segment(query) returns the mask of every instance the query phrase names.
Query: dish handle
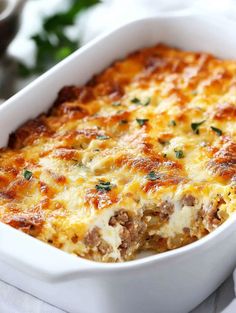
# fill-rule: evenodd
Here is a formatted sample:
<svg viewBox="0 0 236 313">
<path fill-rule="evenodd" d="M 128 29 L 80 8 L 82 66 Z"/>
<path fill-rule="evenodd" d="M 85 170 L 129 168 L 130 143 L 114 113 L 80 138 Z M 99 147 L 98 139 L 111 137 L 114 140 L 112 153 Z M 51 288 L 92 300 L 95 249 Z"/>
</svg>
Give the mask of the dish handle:
<svg viewBox="0 0 236 313">
<path fill-rule="evenodd" d="M 20 271 L 45 281 L 62 281 L 70 279 L 90 276 L 96 272 L 100 268 L 104 267 L 106 265 L 104 264 L 87 260 L 60 250 L 45 243 L 22 232 L 0 222 L 0 260 Z"/>
</svg>

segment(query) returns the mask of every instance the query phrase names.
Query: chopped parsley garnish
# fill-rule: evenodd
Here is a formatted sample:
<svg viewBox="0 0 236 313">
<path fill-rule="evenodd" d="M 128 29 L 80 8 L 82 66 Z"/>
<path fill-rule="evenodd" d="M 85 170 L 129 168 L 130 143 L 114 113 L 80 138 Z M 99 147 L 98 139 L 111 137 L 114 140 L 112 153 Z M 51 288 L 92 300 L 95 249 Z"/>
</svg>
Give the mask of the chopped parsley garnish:
<svg viewBox="0 0 236 313">
<path fill-rule="evenodd" d="M 136 97 L 135 97 L 132 99 L 131 100 L 132 103 L 140 105 L 141 103 L 140 99 Z"/>
<path fill-rule="evenodd" d="M 24 170 L 23 175 L 26 180 L 30 180 L 33 175 L 33 173 L 32 172 L 28 170 Z"/>
<path fill-rule="evenodd" d="M 124 120 L 120 120 L 120 124 L 127 124 L 128 122 L 128 120 L 122 119 Z"/>
<path fill-rule="evenodd" d="M 176 126 L 177 125 L 175 120 L 171 120 L 168 124 L 170 126 Z"/>
<path fill-rule="evenodd" d="M 211 128 L 218 136 L 222 136 L 223 133 L 222 130 L 213 126 L 211 126 Z"/>
<path fill-rule="evenodd" d="M 160 179 L 160 175 L 156 174 L 154 171 L 150 171 L 146 177 L 147 179 L 151 181 L 156 181 L 154 180 Z"/>
<path fill-rule="evenodd" d="M 150 119 L 141 119 L 137 118 L 136 120 L 137 122 L 140 126 L 144 126 L 149 120 Z"/>
<path fill-rule="evenodd" d="M 180 159 L 183 158 L 184 158 L 184 152 L 181 150 L 174 150 L 175 152 L 176 158 Z"/>
<path fill-rule="evenodd" d="M 206 121 L 204 120 L 200 122 L 191 123 L 191 127 L 192 129 L 195 134 L 199 134 L 199 127 Z"/>
<path fill-rule="evenodd" d="M 111 183 L 109 182 L 100 181 L 99 184 L 98 184 L 95 186 L 98 191 L 110 191 L 112 187 Z"/>
<path fill-rule="evenodd" d="M 137 105 L 148 106 L 150 104 L 151 98 L 149 97 L 144 101 L 142 102 L 139 98 L 135 97 L 132 99 L 131 98 L 131 102 Z"/>
<path fill-rule="evenodd" d="M 106 135 L 97 135 L 96 138 L 100 140 L 105 140 L 110 139 L 110 137 Z"/>
<path fill-rule="evenodd" d="M 113 102 L 112 105 L 113 106 L 117 107 L 122 105 L 121 104 L 121 103 L 117 101 L 118 102 Z"/>
</svg>

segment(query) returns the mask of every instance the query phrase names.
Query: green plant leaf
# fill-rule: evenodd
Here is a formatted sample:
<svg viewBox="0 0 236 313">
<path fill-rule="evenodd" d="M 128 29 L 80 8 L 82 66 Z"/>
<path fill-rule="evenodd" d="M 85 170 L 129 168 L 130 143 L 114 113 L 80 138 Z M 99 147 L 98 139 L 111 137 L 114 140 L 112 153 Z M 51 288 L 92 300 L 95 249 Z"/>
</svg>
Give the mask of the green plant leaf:
<svg viewBox="0 0 236 313">
<path fill-rule="evenodd" d="M 83 11 L 101 2 L 98 0 L 71 0 L 69 8 L 64 12 L 57 13 L 44 19 L 42 27 L 42 31 L 33 35 L 31 38 L 34 42 L 36 46 L 36 61 L 34 67 L 28 67 L 23 64 L 19 62 L 19 75 L 25 77 L 35 74 L 40 74 L 46 71 L 51 67 L 69 55 L 77 49 L 80 45 L 79 40 L 72 40 L 66 36 L 65 31 L 66 27 L 73 25 L 78 15 Z"/>
</svg>

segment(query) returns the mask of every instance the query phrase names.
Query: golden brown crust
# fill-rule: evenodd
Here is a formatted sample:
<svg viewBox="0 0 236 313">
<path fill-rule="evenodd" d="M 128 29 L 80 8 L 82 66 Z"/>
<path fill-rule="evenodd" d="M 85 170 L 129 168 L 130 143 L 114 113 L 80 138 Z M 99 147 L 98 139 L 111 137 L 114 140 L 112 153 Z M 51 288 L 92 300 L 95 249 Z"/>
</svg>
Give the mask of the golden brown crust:
<svg viewBox="0 0 236 313">
<path fill-rule="evenodd" d="M 123 60 L 114 62 L 109 68 L 94 77 L 84 87 L 68 86 L 61 89 L 49 113 L 27 122 L 10 136 L 8 147 L 0 150 L 0 217 L 1 221 L 66 251 L 98 261 L 121 261 L 133 258 L 138 251 L 145 249 L 153 249 L 158 252 L 176 248 L 197 240 L 216 228 L 235 210 L 236 144 L 236 86 L 235 82 L 236 62 L 218 59 L 205 53 L 187 52 L 159 45 L 132 53 Z"/>
<path fill-rule="evenodd" d="M 216 111 L 214 115 L 214 118 L 217 120 L 234 120 L 236 117 L 236 108 L 235 104 L 225 102 L 227 103 L 220 104 L 216 107 Z"/>
<path fill-rule="evenodd" d="M 226 142 L 222 144 L 221 148 L 215 153 L 213 155 L 213 159 L 209 162 L 210 166 L 210 167 L 213 171 L 214 174 L 224 178 L 226 179 L 230 179 L 234 177 L 236 177 L 236 143 L 230 140 L 229 141 L 227 140 Z"/>
<path fill-rule="evenodd" d="M 9 214 L 1 219 L 3 222 L 9 225 L 33 236 L 36 236 L 41 232 L 44 221 L 44 218 L 42 214 L 42 212 L 37 212 L 35 211 L 30 214 L 28 211 L 26 214 L 18 213 L 20 214 Z"/>
<path fill-rule="evenodd" d="M 30 145 L 37 139 L 42 136 L 49 137 L 52 133 L 44 121 L 44 116 L 43 116 L 33 120 L 29 121 L 26 123 L 21 127 L 14 133 L 10 135 L 9 142 L 9 147 L 13 149 L 19 149 L 24 147 L 25 146 Z"/>
</svg>

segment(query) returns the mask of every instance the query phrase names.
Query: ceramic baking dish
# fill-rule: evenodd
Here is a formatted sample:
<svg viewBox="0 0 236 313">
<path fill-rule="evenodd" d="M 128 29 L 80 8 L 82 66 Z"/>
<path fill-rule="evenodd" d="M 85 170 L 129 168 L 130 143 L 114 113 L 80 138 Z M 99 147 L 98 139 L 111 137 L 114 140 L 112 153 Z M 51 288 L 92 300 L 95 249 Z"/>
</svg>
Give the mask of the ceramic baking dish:
<svg viewBox="0 0 236 313">
<path fill-rule="evenodd" d="M 185 247 L 161 254 L 119 264 L 103 264 L 90 261 L 68 254 L 39 241 L 6 225 L 0 223 L 0 278 L 40 298 L 69 312 L 76 313 L 181 313 L 188 312 L 216 289 L 232 270 L 236 263 L 236 224 L 234 216 L 214 232 L 202 239 Z M 187 16 L 173 15 L 168 15 L 132 22 L 88 44 L 35 81 L 22 91 L 3 104 L 0 108 L 0 147 L 7 143 L 8 135 L 25 121 L 36 116 L 49 108 L 55 98 L 58 91 L 63 85 L 78 84 L 83 84 L 95 74 L 108 66 L 112 61 L 124 57 L 134 50 L 161 42 L 184 49 L 207 51 L 224 58 L 236 58 L 236 43 L 233 24 L 229 22 L 224 22 L 204 16 L 196 15 Z"/>
</svg>

